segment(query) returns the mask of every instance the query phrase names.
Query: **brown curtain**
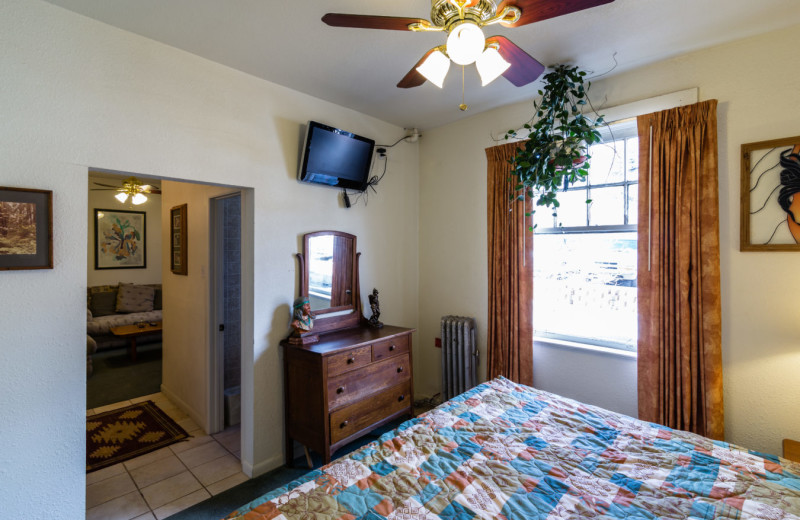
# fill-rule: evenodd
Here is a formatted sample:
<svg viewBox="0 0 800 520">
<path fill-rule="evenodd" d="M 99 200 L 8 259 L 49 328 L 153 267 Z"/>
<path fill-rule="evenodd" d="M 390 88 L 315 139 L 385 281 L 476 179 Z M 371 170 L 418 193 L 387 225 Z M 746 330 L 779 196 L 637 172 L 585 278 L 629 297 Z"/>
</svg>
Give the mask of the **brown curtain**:
<svg viewBox="0 0 800 520">
<path fill-rule="evenodd" d="M 514 194 L 513 185 L 509 180 L 511 176 L 509 160 L 521 143 L 509 143 L 486 149 L 488 168 L 488 242 L 489 284 L 488 356 L 487 367 L 488 377 L 493 378 L 501 375 L 515 382 L 532 386 L 533 359 L 532 355 L 533 343 L 532 309 L 533 301 L 533 235 L 529 228 L 533 219 L 525 215 L 528 202 L 512 200 Z"/>
<path fill-rule="evenodd" d="M 640 156 L 638 271 L 639 326 L 638 349 L 638 396 L 639 418 L 721 440 L 724 436 L 721 349 L 718 169 L 716 99 L 705 102 L 638 117 Z"/>
</svg>

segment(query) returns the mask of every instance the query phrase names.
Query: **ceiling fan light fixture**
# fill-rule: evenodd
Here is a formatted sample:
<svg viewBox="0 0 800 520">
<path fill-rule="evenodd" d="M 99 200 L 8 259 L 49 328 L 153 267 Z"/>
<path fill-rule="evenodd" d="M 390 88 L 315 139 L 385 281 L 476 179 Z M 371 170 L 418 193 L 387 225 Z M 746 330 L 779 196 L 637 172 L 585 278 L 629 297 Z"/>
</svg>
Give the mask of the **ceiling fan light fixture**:
<svg viewBox="0 0 800 520">
<path fill-rule="evenodd" d="M 136 193 L 136 194 L 132 196 L 131 201 L 134 205 L 138 205 L 142 204 L 147 201 L 147 197 L 143 194 L 141 193 Z"/>
<path fill-rule="evenodd" d="M 124 203 L 126 202 L 128 198 L 128 194 L 124 192 L 121 192 L 117 194 L 116 193 L 115 197 L 120 203 Z"/>
<path fill-rule="evenodd" d="M 476 61 L 484 50 L 485 46 L 485 38 L 481 29 L 475 24 L 471 22 L 463 22 L 452 29 L 447 40 L 447 54 L 453 62 L 459 65 L 468 65 Z"/>
<path fill-rule="evenodd" d="M 486 86 L 506 71 L 512 65 L 506 61 L 494 47 L 488 47 L 480 56 L 476 61 L 476 67 L 481 78 L 482 82 L 482 86 Z"/>
<path fill-rule="evenodd" d="M 423 63 L 418 66 L 416 70 L 429 81 L 438 87 L 442 88 L 444 80 L 448 72 L 450 65 L 450 60 L 439 50 L 434 50 Z"/>
</svg>

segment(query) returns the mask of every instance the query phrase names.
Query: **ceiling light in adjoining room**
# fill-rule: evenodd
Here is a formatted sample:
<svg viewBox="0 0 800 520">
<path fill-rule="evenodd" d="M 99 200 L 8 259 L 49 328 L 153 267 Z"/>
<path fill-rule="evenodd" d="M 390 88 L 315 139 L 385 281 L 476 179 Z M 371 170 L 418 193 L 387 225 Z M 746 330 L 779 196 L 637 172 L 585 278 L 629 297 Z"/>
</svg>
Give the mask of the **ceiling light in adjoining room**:
<svg viewBox="0 0 800 520">
<path fill-rule="evenodd" d="M 488 47 L 480 56 L 476 61 L 476 67 L 481 78 L 483 87 L 488 84 L 498 77 L 512 65 L 504 59 L 495 47 Z"/>
<path fill-rule="evenodd" d="M 441 88 L 450 66 L 450 59 L 437 49 L 429 55 L 425 61 L 417 67 L 417 71 L 429 81 Z"/>
<path fill-rule="evenodd" d="M 485 44 L 485 38 L 482 31 L 476 24 L 469 22 L 465 22 L 454 27 L 451 31 L 447 39 L 447 54 L 454 63 L 461 65 L 467 65 L 476 61 L 484 50 Z"/>
<path fill-rule="evenodd" d="M 121 203 L 125 203 L 128 197 L 128 194 L 124 192 L 121 192 L 117 194 L 116 193 L 115 198 Z"/>
<path fill-rule="evenodd" d="M 136 193 L 136 194 L 132 196 L 131 202 L 135 205 L 139 205 L 142 204 L 147 201 L 147 197 L 144 194 L 140 193 Z"/>
</svg>

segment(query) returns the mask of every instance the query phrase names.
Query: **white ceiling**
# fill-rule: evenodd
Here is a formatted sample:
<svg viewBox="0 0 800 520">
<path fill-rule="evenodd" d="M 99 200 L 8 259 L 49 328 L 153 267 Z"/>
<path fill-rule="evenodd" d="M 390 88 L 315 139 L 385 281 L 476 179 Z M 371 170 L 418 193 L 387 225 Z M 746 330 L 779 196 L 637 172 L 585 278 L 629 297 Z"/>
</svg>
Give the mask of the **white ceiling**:
<svg viewBox="0 0 800 520">
<path fill-rule="evenodd" d="M 461 99 L 461 75 L 458 68 L 452 67 L 442 90 L 429 83 L 413 89 L 398 89 L 396 84 L 427 50 L 444 42 L 444 34 L 328 27 L 319 20 L 327 12 L 430 18 L 429 0 L 380 1 L 358 0 L 46 0 L 51 3 L 262 78 L 406 128 L 432 128 L 506 104 L 533 98 L 540 87 L 539 81 L 518 89 L 502 78 L 483 88 L 473 66 L 467 66 L 465 81 L 467 112 L 457 110 Z M 571 63 L 597 76 L 615 67 L 614 74 L 687 52 L 800 23 L 799 0 L 616 0 L 610 4 L 513 29 L 496 26 L 486 29 L 487 35 L 504 35 L 544 64 Z M 736 66 L 746 71 L 746 64 L 730 64 Z"/>
</svg>

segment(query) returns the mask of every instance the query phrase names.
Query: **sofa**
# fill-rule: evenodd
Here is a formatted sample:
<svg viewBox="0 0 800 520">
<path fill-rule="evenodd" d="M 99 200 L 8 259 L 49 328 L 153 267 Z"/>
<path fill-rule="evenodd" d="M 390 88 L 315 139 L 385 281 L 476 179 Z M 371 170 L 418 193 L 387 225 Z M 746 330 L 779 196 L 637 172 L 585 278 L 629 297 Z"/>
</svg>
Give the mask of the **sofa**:
<svg viewBox="0 0 800 520">
<path fill-rule="evenodd" d="M 115 285 L 92 286 L 87 288 L 87 335 L 95 341 L 97 351 L 129 346 L 129 339 L 115 336 L 109 331 L 113 327 L 134 324 L 141 321 L 149 322 L 162 320 L 162 289 L 160 284 L 121 284 Z M 137 344 L 160 342 L 162 338 L 161 330 L 137 338 Z"/>
</svg>

